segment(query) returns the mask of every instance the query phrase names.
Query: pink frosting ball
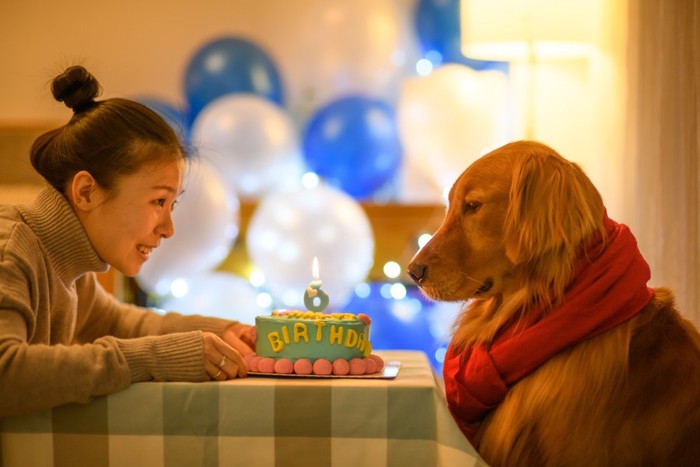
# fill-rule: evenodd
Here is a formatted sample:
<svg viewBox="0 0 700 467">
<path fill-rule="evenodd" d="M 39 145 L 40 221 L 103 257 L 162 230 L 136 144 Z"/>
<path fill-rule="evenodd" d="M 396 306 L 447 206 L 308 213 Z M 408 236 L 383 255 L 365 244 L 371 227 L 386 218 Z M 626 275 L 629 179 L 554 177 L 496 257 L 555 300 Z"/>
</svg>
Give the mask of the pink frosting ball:
<svg viewBox="0 0 700 467">
<path fill-rule="evenodd" d="M 313 367 L 313 373 L 317 375 L 330 375 L 332 372 L 332 365 L 330 361 L 326 359 L 319 359 L 314 362 Z"/>
<path fill-rule="evenodd" d="M 357 316 L 359 320 L 368 325 L 372 324 L 371 323 L 371 319 L 368 315 L 363 313 L 359 313 Z"/>
<path fill-rule="evenodd" d="M 266 357 L 261 359 L 258 365 L 258 371 L 264 373 L 273 373 L 274 371 L 275 362 L 274 358 Z"/>
<path fill-rule="evenodd" d="M 332 364 L 333 372 L 334 375 L 347 375 L 350 370 L 350 365 L 347 360 L 341 358 L 335 359 Z"/>
<path fill-rule="evenodd" d="M 311 362 L 307 359 L 300 359 L 294 362 L 293 368 L 295 373 L 301 375 L 307 375 L 311 374 L 313 370 L 313 366 Z"/>
<path fill-rule="evenodd" d="M 370 354 L 369 357 L 375 361 L 377 365 L 376 372 L 381 371 L 384 367 L 384 363 L 383 359 L 379 356 L 375 354 Z"/>
<path fill-rule="evenodd" d="M 255 355 L 254 355 L 247 364 L 248 366 L 248 370 L 256 372 L 260 371 L 259 368 L 259 364 L 262 359 L 262 357 Z"/>
<path fill-rule="evenodd" d="M 358 358 L 354 358 L 349 361 L 350 369 L 350 375 L 361 375 L 366 373 L 367 366 L 363 359 Z"/>
<path fill-rule="evenodd" d="M 285 358 L 281 358 L 275 362 L 274 367 L 274 372 L 280 374 L 291 374 L 294 370 L 294 366 L 291 360 Z"/>
<path fill-rule="evenodd" d="M 371 358 L 368 357 L 363 359 L 366 365 L 366 373 L 369 374 L 373 374 L 377 372 L 377 364 L 375 360 Z"/>
</svg>

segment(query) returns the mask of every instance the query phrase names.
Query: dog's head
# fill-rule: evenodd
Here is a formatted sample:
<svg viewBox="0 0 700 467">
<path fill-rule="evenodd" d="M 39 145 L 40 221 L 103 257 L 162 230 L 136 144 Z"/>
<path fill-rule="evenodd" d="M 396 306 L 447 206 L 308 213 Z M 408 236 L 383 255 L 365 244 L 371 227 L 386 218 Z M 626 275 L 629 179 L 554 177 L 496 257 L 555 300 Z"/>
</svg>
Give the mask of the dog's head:
<svg viewBox="0 0 700 467">
<path fill-rule="evenodd" d="M 604 207 L 599 193 L 581 169 L 545 145 L 528 140 L 508 144 L 480 158 L 462 173 L 450 190 L 448 210 L 442 224 L 431 240 L 416 254 L 408 267 L 408 273 L 427 296 L 437 300 L 462 301 L 495 297 L 504 300 L 517 295 L 525 307 L 539 303 L 550 304 L 562 296 L 566 286 L 571 279 L 576 258 L 581 252 L 582 244 L 596 235 L 603 235 Z"/>
</svg>

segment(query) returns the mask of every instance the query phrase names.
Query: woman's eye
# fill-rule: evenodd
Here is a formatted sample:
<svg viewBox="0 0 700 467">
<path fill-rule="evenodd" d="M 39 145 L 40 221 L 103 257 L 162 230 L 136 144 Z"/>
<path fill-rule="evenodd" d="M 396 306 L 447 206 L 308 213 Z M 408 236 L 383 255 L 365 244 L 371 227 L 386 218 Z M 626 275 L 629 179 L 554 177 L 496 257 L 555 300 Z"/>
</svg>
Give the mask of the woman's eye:
<svg viewBox="0 0 700 467">
<path fill-rule="evenodd" d="M 156 200 L 157 205 L 162 207 L 166 205 L 165 204 L 166 200 L 164 198 Z"/>
<path fill-rule="evenodd" d="M 177 201 L 176 199 L 172 204 L 170 209 L 171 209 L 172 212 L 179 203 L 178 199 Z"/>
<path fill-rule="evenodd" d="M 463 205 L 463 213 L 467 214 L 468 213 L 473 213 L 477 211 L 482 205 L 482 203 L 477 201 L 466 201 Z"/>
</svg>

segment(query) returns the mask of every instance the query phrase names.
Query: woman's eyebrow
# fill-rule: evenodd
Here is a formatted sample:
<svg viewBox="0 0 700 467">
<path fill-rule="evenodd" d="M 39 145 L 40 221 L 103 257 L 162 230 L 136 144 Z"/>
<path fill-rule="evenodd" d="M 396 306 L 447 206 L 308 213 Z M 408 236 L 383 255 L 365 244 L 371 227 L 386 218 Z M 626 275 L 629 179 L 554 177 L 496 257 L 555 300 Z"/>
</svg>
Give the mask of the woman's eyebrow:
<svg viewBox="0 0 700 467">
<path fill-rule="evenodd" d="M 177 189 L 176 188 L 169 185 L 156 185 L 151 187 L 154 190 L 164 190 L 168 191 L 172 193 L 177 193 Z M 183 190 L 179 192 L 178 196 L 182 195 L 183 194 L 185 190 L 183 188 Z"/>
</svg>

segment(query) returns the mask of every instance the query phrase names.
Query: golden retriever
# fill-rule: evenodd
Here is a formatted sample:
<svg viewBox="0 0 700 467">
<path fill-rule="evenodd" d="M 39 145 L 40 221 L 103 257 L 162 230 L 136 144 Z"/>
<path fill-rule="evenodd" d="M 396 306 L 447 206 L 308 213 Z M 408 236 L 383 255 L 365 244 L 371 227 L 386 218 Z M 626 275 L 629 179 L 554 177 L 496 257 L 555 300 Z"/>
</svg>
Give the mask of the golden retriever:
<svg viewBox="0 0 700 467">
<path fill-rule="evenodd" d="M 700 335 L 693 325 L 678 314 L 669 289 L 647 289 L 648 269 L 627 227 L 609 220 L 599 193 L 581 169 L 540 142 L 522 141 L 504 145 L 476 161 L 459 176 L 449 195 L 449 206 L 441 227 L 413 259 L 406 270 L 427 297 L 437 300 L 467 302 L 466 308 L 456 322 L 444 371 L 449 406 L 456 420 L 486 462 L 493 466 L 700 466 Z M 475 403 L 480 415 L 472 417 Z M 628 269 L 619 269 L 622 260 Z"/>
</svg>

